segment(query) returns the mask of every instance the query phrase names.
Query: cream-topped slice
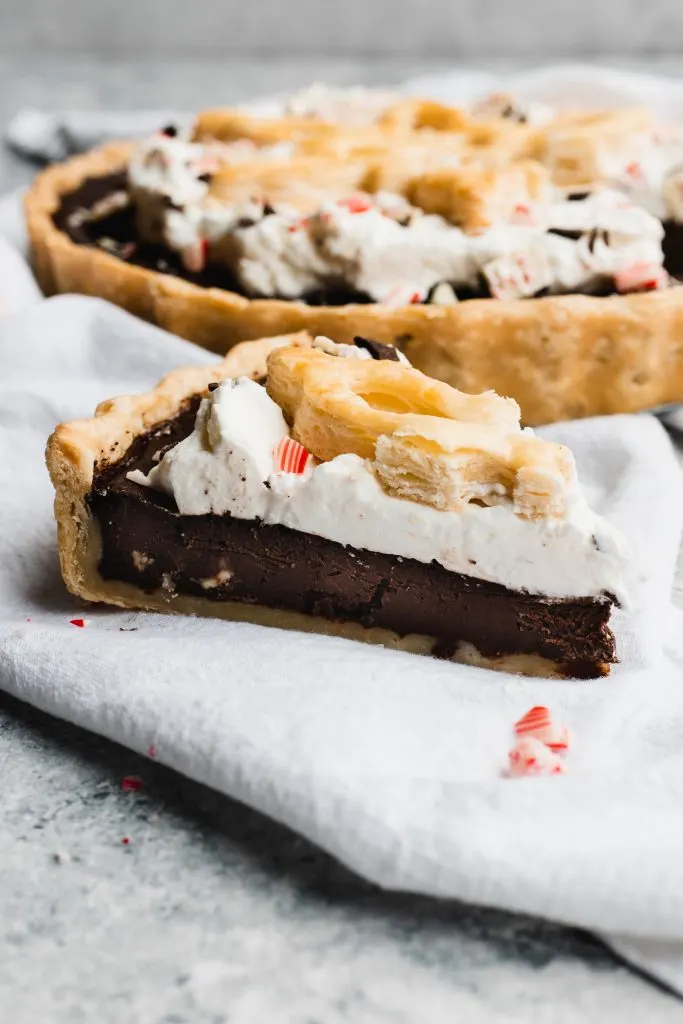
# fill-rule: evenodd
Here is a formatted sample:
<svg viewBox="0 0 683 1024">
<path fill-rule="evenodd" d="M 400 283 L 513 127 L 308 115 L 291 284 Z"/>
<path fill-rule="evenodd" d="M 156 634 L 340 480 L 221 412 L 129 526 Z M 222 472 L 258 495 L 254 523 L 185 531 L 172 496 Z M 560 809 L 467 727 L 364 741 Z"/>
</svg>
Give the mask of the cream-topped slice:
<svg viewBox="0 0 683 1024">
<path fill-rule="evenodd" d="M 451 571 L 547 597 L 597 597 L 608 592 L 624 600 L 623 574 L 628 555 L 625 543 L 615 529 L 590 510 L 578 486 L 571 488 L 564 516 L 532 519 L 518 514 L 510 500 L 487 506 L 472 502 L 457 511 L 444 511 L 385 493 L 369 461 L 348 453 L 322 463 L 310 458 L 301 474 L 276 470 L 275 451 L 290 432 L 281 410 L 262 386 L 244 377 L 222 382 L 200 405 L 193 432 L 168 452 L 146 477 L 136 470 L 128 478 L 172 495 L 181 515 L 225 514 L 285 526 L 298 531 L 314 534 L 361 551 L 368 550 L 430 563 L 436 561 Z"/>
</svg>

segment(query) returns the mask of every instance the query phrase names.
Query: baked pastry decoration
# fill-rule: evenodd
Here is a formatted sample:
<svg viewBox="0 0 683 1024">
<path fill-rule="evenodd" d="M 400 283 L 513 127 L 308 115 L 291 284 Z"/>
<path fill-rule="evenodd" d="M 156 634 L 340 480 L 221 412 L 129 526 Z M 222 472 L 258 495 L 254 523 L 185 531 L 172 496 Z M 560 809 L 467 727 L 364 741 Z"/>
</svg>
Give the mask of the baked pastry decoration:
<svg viewBox="0 0 683 1024">
<path fill-rule="evenodd" d="M 657 125 L 646 111 L 561 112 L 496 94 L 467 110 L 365 90 L 346 93 L 317 87 L 270 116 L 215 110 L 199 115 L 191 140 L 170 126 L 140 144 L 111 146 L 43 172 L 27 199 L 27 212 L 37 274 L 46 292 L 76 291 L 102 296 L 167 329 L 221 353 L 240 340 L 303 329 L 348 343 L 358 333 L 404 349 L 418 369 L 470 393 L 492 388 L 517 399 L 527 424 L 601 413 L 632 411 L 683 400 L 683 293 L 669 272 L 683 267 L 683 132 Z"/>
<path fill-rule="evenodd" d="M 491 392 L 470 396 L 424 376 L 389 347 L 359 338 L 353 346 L 300 335 L 239 344 L 218 364 L 173 372 L 149 394 L 103 402 L 92 419 L 59 426 L 48 442 L 47 460 L 55 491 L 61 568 L 68 588 L 80 597 L 125 607 L 207 615 L 339 635 L 509 671 L 553 676 L 598 677 L 616 660 L 609 612 L 622 596 L 626 546 L 614 529 L 590 510 L 578 484 L 571 451 L 520 428 L 518 404 Z"/>
</svg>

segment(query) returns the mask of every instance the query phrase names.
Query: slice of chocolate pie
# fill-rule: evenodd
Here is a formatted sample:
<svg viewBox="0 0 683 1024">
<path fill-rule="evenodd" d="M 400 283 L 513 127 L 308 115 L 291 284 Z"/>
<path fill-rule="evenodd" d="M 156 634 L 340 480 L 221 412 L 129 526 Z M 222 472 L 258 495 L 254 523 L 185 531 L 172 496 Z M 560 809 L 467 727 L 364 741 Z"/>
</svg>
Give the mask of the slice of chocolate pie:
<svg viewBox="0 0 683 1024">
<path fill-rule="evenodd" d="M 207 615 L 332 634 L 516 672 L 589 678 L 606 674 L 616 658 L 609 613 L 623 592 L 624 542 L 606 522 L 590 511 L 578 485 L 571 451 L 520 428 L 518 404 L 491 392 L 470 396 L 423 375 L 389 346 L 362 339 L 352 346 L 299 335 L 240 344 L 220 364 L 174 372 L 149 394 L 104 402 L 93 419 L 58 426 L 48 443 L 47 460 L 54 486 L 62 570 L 68 589 L 82 597 L 125 607 Z"/>
</svg>

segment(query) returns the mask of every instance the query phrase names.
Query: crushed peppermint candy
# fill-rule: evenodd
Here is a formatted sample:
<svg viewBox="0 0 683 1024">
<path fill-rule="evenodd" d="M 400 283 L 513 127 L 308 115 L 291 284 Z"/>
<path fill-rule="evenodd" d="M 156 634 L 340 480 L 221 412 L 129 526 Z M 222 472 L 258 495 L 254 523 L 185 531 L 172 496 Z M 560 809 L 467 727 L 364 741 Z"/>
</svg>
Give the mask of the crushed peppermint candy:
<svg viewBox="0 0 683 1024">
<path fill-rule="evenodd" d="M 640 180 L 643 176 L 643 169 L 641 164 L 636 161 L 631 161 L 624 167 L 624 173 L 627 178 L 631 180 Z"/>
<path fill-rule="evenodd" d="M 201 239 L 182 250 L 182 261 L 185 268 L 192 273 L 199 273 L 206 267 L 208 244 L 205 239 Z"/>
<path fill-rule="evenodd" d="M 615 272 L 614 277 L 615 286 L 618 292 L 623 293 L 658 290 L 666 287 L 669 282 L 668 274 L 661 265 L 649 262 L 638 261 Z"/>
<path fill-rule="evenodd" d="M 345 209 L 351 213 L 359 213 L 368 212 L 372 207 L 370 200 L 366 196 L 360 195 L 353 195 L 337 201 L 337 205 Z"/>
<path fill-rule="evenodd" d="M 527 203 L 517 203 L 514 207 L 510 216 L 510 223 L 517 225 L 523 225 L 532 226 L 535 222 L 534 213 L 531 206 Z"/>
<path fill-rule="evenodd" d="M 75 618 L 70 620 L 70 624 L 78 628 L 87 628 L 90 624 L 90 620 L 83 618 Z"/>
<path fill-rule="evenodd" d="M 299 475 L 303 474 L 312 456 L 310 452 L 294 439 L 290 437 L 285 437 L 280 440 L 273 453 L 276 472 L 289 473 Z"/>
<path fill-rule="evenodd" d="M 397 286 L 389 291 L 382 300 L 383 304 L 395 307 L 400 307 L 423 302 L 425 297 L 424 291 L 410 287 L 404 286 Z"/>
<path fill-rule="evenodd" d="M 561 722 L 554 719 L 549 709 L 544 706 L 533 706 L 520 720 L 515 723 L 514 729 L 516 736 L 530 736 L 538 740 L 555 752 L 566 751 L 569 746 L 571 735 L 567 727 Z"/>
<path fill-rule="evenodd" d="M 566 772 L 567 768 L 560 756 L 539 740 L 531 736 L 527 736 L 518 740 L 514 748 L 508 754 L 508 767 L 505 774 L 509 777 L 538 776 L 561 774 Z"/>
<path fill-rule="evenodd" d="M 158 750 L 155 744 L 150 744 L 147 751 L 147 755 L 152 759 L 156 759 L 158 755 Z"/>
<path fill-rule="evenodd" d="M 506 300 L 532 296 L 543 289 L 552 285 L 553 281 L 552 269 L 546 256 L 539 247 L 530 247 L 529 249 L 500 256 L 488 262 L 483 268 L 483 273 L 488 283 L 492 295 L 497 299 Z"/>
</svg>

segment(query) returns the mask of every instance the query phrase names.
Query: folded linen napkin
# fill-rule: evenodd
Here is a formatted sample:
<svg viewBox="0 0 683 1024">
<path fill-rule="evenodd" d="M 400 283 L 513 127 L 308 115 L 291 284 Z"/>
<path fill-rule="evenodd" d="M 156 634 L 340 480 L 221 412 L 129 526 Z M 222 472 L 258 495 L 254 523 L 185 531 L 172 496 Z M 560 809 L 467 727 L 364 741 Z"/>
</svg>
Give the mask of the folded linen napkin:
<svg viewBox="0 0 683 1024">
<path fill-rule="evenodd" d="M 145 753 L 153 746 L 160 760 L 285 822 L 382 886 L 448 896 L 549 916 L 601 931 L 668 940 L 683 938 L 683 687 L 675 658 L 683 659 L 683 644 L 661 655 L 675 618 L 668 596 L 683 517 L 683 478 L 664 429 L 649 416 L 607 418 L 555 426 L 544 434 L 572 444 L 592 502 L 629 535 L 635 554 L 631 606 L 615 616 L 622 663 L 608 680 L 587 683 L 527 680 L 329 638 L 228 623 L 88 608 L 89 628 L 77 629 L 68 622 L 85 611 L 62 587 L 57 564 L 50 483 L 42 459 L 46 435 L 57 421 L 86 414 L 107 395 L 146 388 L 171 367 L 208 360 L 206 353 L 97 300 L 67 296 L 32 304 L 0 320 L 0 479 L 5 525 L 0 537 L 0 682 L 11 694 Z M 565 777 L 515 781 L 501 778 L 514 720 L 532 704 L 549 703 L 579 737 Z"/>
</svg>

